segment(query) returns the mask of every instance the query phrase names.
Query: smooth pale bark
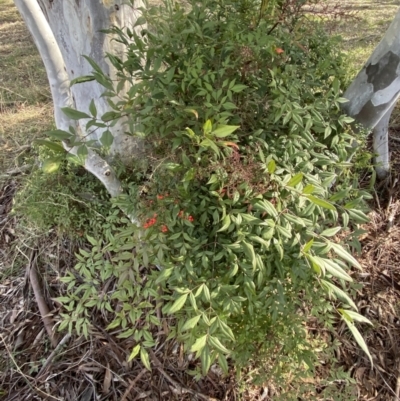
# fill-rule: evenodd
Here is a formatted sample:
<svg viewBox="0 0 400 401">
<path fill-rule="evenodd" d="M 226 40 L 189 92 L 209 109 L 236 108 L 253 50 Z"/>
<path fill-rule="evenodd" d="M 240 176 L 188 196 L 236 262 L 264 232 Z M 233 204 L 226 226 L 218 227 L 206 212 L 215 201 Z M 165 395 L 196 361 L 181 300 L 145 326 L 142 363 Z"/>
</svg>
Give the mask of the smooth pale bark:
<svg viewBox="0 0 400 401">
<path fill-rule="evenodd" d="M 350 101 L 345 103 L 343 108 L 345 112 L 368 129 L 373 130 L 374 140 L 374 150 L 377 155 L 376 162 L 382 164 L 376 168 L 378 175 L 381 179 L 389 172 L 388 134 L 389 122 L 391 113 L 400 95 L 400 8 L 383 38 L 376 48 L 371 56 L 345 93 L 344 97 Z"/>
<path fill-rule="evenodd" d="M 110 109 L 106 99 L 101 97 L 104 88 L 94 81 L 75 85 L 70 88 L 70 81 L 77 77 L 90 74 L 92 70 L 91 66 L 81 55 L 86 55 L 94 59 L 105 72 L 113 79 L 115 75 L 115 71 L 105 58 L 106 53 L 120 54 L 123 59 L 123 50 L 122 46 L 100 31 L 114 26 L 122 27 L 131 26 L 136 20 L 140 12 L 121 0 L 116 1 L 99 0 L 15 0 L 16 5 L 33 37 L 45 66 L 53 99 L 55 120 L 57 128 L 67 131 L 70 126 L 74 127 L 81 136 L 87 139 L 100 139 L 102 132 L 99 128 L 90 133 L 85 131 L 85 121 L 78 122 L 71 120 L 61 111 L 61 107 L 71 107 L 86 113 L 93 98 L 100 116 Z M 85 168 L 96 176 L 103 184 L 112 196 L 117 196 L 123 190 L 113 170 L 108 163 L 91 149 L 85 163 Z M 137 143 L 131 138 L 124 134 L 124 125 L 120 123 L 112 128 L 114 142 L 111 150 L 111 154 L 132 155 L 137 153 Z M 75 154 L 76 148 L 71 149 L 65 144 L 66 149 Z M 141 2 L 135 1 L 135 7 L 142 6 Z"/>
<path fill-rule="evenodd" d="M 378 178 L 382 179 L 386 176 L 389 171 L 390 167 L 390 155 L 389 150 L 388 131 L 391 114 L 396 104 L 393 105 L 386 113 L 383 117 L 376 125 L 373 129 L 373 149 L 377 155 L 375 159 L 376 167 L 376 171 Z"/>
</svg>

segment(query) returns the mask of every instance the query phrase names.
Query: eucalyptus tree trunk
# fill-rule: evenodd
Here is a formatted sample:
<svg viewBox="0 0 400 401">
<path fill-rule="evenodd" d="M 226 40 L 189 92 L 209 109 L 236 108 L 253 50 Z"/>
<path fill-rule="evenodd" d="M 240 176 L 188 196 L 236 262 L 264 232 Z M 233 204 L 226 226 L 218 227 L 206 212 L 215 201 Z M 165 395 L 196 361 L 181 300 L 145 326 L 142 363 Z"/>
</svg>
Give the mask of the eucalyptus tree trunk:
<svg viewBox="0 0 400 401">
<path fill-rule="evenodd" d="M 379 178 L 384 178 L 389 171 L 389 166 L 388 132 L 390 117 L 392 112 L 400 95 L 400 8 L 387 31 L 387 32 L 355 79 L 345 93 L 344 97 L 350 101 L 344 104 L 345 112 L 366 128 L 373 131 L 373 141 L 374 151 L 377 155 L 376 159 L 377 167 L 377 174 Z"/>
<path fill-rule="evenodd" d="M 83 112 L 88 112 L 90 102 L 93 98 L 99 115 L 103 114 L 110 109 L 107 99 L 101 95 L 105 89 L 94 80 L 70 87 L 71 79 L 91 74 L 92 68 L 82 56 L 86 55 L 93 59 L 111 79 L 115 78 L 115 70 L 105 57 L 107 52 L 118 55 L 123 59 L 124 50 L 123 46 L 101 31 L 115 25 L 120 28 L 132 27 L 140 14 L 138 8 L 143 6 L 141 0 L 135 2 L 133 6 L 122 0 L 15 0 L 16 5 L 32 35 L 44 63 L 48 78 L 54 104 L 54 115 L 57 128 L 66 131 L 72 126 L 84 139 L 99 139 L 102 133 L 101 128 L 89 134 L 85 128 L 85 122 L 71 120 L 60 109 L 64 107 L 71 107 Z M 121 186 L 110 165 L 91 149 L 85 161 L 85 168 L 96 176 L 104 185 L 112 196 L 116 196 L 122 192 Z M 111 150 L 111 154 L 131 155 L 135 153 L 136 144 L 132 138 L 124 134 L 123 123 L 115 125 L 112 129 L 114 140 Z M 71 149 L 64 143 L 65 148 L 72 153 L 76 152 L 76 148 Z"/>
</svg>

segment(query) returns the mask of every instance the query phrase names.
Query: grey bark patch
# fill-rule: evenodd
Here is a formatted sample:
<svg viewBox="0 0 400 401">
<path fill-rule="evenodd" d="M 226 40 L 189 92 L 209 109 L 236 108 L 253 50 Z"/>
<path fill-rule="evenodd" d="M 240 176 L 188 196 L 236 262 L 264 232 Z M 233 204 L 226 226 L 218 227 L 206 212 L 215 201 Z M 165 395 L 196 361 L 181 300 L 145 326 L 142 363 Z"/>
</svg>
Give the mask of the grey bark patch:
<svg viewBox="0 0 400 401">
<path fill-rule="evenodd" d="M 400 57 L 396 54 L 389 50 L 379 61 L 377 64 L 369 64 L 366 68 L 366 73 L 368 77 L 367 82 L 372 84 L 374 87 L 374 92 L 381 90 L 387 87 L 396 79 L 397 75 L 397 69 L 400 62 Z"/>
<path fill-rule="evenodd" d="M 372 104 L 371 100 L 369 100 L 363 107 L 359 113 L 352 117 L 356 120 L 360 122 L 366 127 L 374 127 L 379 120 L 379 116 L 381 116 L 381 112 L 385 110 L 387 108 L 387 104 L 386 103 L 381 105 L 376 106 Z M 375 120 L 378 118 L 378 121 Z"/>
</svg>

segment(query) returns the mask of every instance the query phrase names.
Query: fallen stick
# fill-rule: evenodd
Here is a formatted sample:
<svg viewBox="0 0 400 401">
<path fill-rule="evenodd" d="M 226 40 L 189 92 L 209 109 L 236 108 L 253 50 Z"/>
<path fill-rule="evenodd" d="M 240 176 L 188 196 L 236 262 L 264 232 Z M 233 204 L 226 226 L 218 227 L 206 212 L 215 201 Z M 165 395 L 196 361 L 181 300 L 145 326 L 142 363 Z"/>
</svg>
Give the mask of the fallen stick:
<svg viewBox="0 0 400 401">
<path fill-rule="evenodd" d="M 130 384 L 129 386 L 124 393 L 122 398 L 121 401 L 126 401 L 128 396 L 137 382 L 142 378 L 147 371 L 146 369 L 143 369 L 135 378 Z"/>
<path fill-rule="evenodd" d="M 54 322 L 50 316 L 50 312 L 45 300 L 42 289 L 41 283 L 39 279 L 35 264 L 36 264 L 36 251 L 33 251 L 30 259 L 29 270 L 29 276 L 31 284 L 40 313 L 46 330 L 50 339 L 52 345 L 55 349 L 58 343 L 56 335 L 53 330 Z"/>
<path fill-rule="evenodd" d="M 201 393 L 195 391 L 189 388 L 184 387 L 179 383 L 172 378 L 162 367 L 162 365 L 152 350 L 149 350 L 150 354 L 155 366 L 160 373 L 175 387 L 177 391 L 181 393 L 181 394 L 188 393 L 201 399 L 207 401 L 218 401 L 217 399 L 210 397 L 207 396 Z"/>
<path fill-rule="evenodd" d="M 67 333 L 58 344 L 54 350 L 51 353 L 44 363 L 38 374 L 40 377 L 40 375 L 51 362 L 54 358 L 59 352 L 61 350 L 62 346 L 66 344 L 69 339 L 71 338 L 71 334 L 69 333 Z"/>
</svg>

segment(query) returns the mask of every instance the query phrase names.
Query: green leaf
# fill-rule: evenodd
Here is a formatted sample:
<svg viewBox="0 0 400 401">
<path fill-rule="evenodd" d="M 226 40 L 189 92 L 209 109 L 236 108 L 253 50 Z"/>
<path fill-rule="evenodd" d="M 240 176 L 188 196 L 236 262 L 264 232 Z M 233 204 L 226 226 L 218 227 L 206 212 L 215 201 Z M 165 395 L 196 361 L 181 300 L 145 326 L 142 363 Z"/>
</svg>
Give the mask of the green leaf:
<svg viewBox="0 0 400 401">
<path fill-rule="evenodd" d="M 321 282 L 326 289 L 331 293 L 332 293 L 338 298 L 344 302 L 345 302 L 356 310 L 358 310 L 358 309 L 353 300 L 342 290 L 333 284 L 325 280 L 321 280 Z"/>
<path fill-rule="evenodd" d="M 196 299 L 192 292 L 191 292 L 189 296 L 189 298 L 192 308 L 196 311 L 198 310 L 196 302 Z"/>
<path fill-rule="evenodd" d="M 111 146 L 114 140 L 114 138 L 112 134 L 109 130 L 105 130 L 107 131 L 104 131 L 100 139 L 101 144 L 106 148 L 112 147 Z"/>
<path fill-rule="evenodd" d="M 77 152 L 78 157 L 83 158 L 85 158 L 88 154 L 88 149 L 86 145 L 82 145 L 78 147 Z"/>
<path fill-rule="evenodd" d="M 206 135 L 212 132 L 212 124 L 211 120 L 207 120 L 203 126 L 203 131 L 205 135 Z"/>
<path fill-rule="evenodd" d="M 182 180 L 182 182 L 189 182 L 193 180 L 195 176 L 195 170 L 194 168 L 190 168 L 185 174 Z"/>
<path fill-rule="evenodd" d="M 71 87 L 76 84 L 93 81 L 95 80 L 94 76 L 86 75 L 88 76 L 83 76 L 75 78 L 70 81 L 70 87 Z"/>
<path fill-rule="evenodd" d="M 46 159 L 43 163 L 42 168 L 45 173 L 52 173 L 58 170 L 60 166 L 62 159 L 59 157 L 53 157 L 55 158 L 50 158 Z"/>
<path fill-rule="evenodd" d="M 97 246 L 98 244 L 95 238 L 91 237 L 90 235 L 86 235 L 87 240 L 89 241 L 92 246 Z"/>
<path fill-rule="evenodd" d="M 313 244 L 314 240 L 315 239 L 312 239 L 304 246 L 303 251 L 305 253 L 307 253 L 311 248 Z"/>
<path fill-rule="evenodd" d="M 137 344 L 133 349 L 129 357 L 128 362 L 129 362 L 135 358 L 138 354 L 141 348 L 141 345 L 139 344 Z"/>
<path fill-rule="evenodd" d="M 346 117 L 341 118 L 342 121 L 348 124 L 350 124 L 354 122 L 355 121 L 354 118 L 348 116 L 344 116 Z"/>
<path fill-rule="evenodd" d="M 231 219 L 229 215 L 226 215 L 222 221 L 222 227 L 216 232 L 221 232 L 226 231 L 229 227 L 231 223 Z"/>
<path fill-rule="evenodd" d="M 290 222 L 293 223 L 297 224 L 303 227 L 307 226 L 306 225 L 303 219 L 299 217 L 292 215 L 289 213 L 284 213 L 283 216 L 286 219 Z"/>
<path fill-rule="evenodd" d="M 176 312 L 180 310 L 184 305 L 188 296 L 188 293 L 186 293 L 177 298 L 176 300 L 168 311 L 168 314 L 171 314 Z"/>
<path fill-rule="evenodd" d="M 201 146 L 208 148 L 212 148 L 214 152 L 218 155 L 220 154 L 219 150 L 216 144 L 211 140 L 207 138 L 200 143 Z"/>
<path fill-rule="evenodd" d="M 46 131 L 45 134 L 46 135 L 61 141 L 64 140 L 72 138 L 74 136 L 71 133 L 66 131 L 60 130 L 56 129 L 58 130 Z"/>
<path fill-rule="evenodd" d="M 351 282 L 353 281 L 350 275 L 347 274 L 338 264 L 333 261 L 329 259 L 323 259 L 321 257 L 321 261 L 322 259 L 324 264 L 326 270 L 334 276 L 343 280 Z"/>
<path fill-rule="evenodd" d="M 292 236 L 291 232 L 287 229 L 279 225 L 276 225 L 276 228 L 279 233 L 285 237 L 289 239 L 293 238 L 292 237 Z"/>
<path fill-rule="evenodd" d="M 149 371 L 151 371 L 151 367 L 149 357 L 149 355 L 146 349 L 142 347 L 141 346 L 140 353 L 140 357 L 143 364 Z"/>
<path fill-rule="evenodd" d="M 104 131 L 100 139 L 101 144 L 106 148 L 108 148 L 112 145 L 114 141 L 114 137 L 112 133 L 108 130 L 106 131 Z"/>
<path fill-rule="evenodd" d="M 202 315 L 198 315 L 186 321 L 184 325 L 181 330 L 184 331 L 194 328 L 198 322 L 201 316 Z"/>
<path fill-rule="evenodd" d="M 321 235 L 321 236 L 330 237 L 336 235 L 341 229 L 341 227 L 335 227 L 333 228 L 327 229 L 322 232 Z"/>
<path fill-rule="evenodd" d="M 189 108 L 185 108 L 184 111 L 186 111 L 186 112 L 194 114 L 194 115 L 196 118 L 197 120 L 199 116 L 198 117 L 198 112 L 194 109 Z M 174 71 L 174 69 L 171 70 Z M 188 129 L 187 127 L 186 129 Z"/>
<path fill-rule="evenodd" d="M 242 91 L 248 87 L 246 85 L 238 84 L 236 85 L 235 85 L 231 88 L 230 89 L 232 92 L 237 93 L 241 92 Z"/>
<path fill-rule="evenodd" d="M 226 137 L 230 135 L 236 130 L 241 127 L 239 126 L 220 125 L 219 125 L 217 129 L 212 132 L 212 135 L 216 136 L 214 137 L 222 138 Z"/>
<path fill-rule="evenodd" d="M 303 177 L 303 173 L 298 173 L 290 179 L 290 180 L 287 184 L 287 186 L 295 187 L 297 185 L 302 181 Z"/>
<path fill-rule="evenodd" d="M 104 113 L 101 118 L 102 121 L 107 122 L 114 120 L 120 117 L 121 114 L 118 112 L 113 111 L 109 111 L 105 113 Z"/>
<path fill-rule="evenodd" d="M 331 210 L 336 210 L 336 208 L 330 203 L 322 199 L 315 197 L 311 195 L 306 195 L 307 199 L 308 199 L 313 203 L 324 208 Z"/>
<path fill-rule="evenodd" d="M 315 186 L 311 184 L 308 184 L 303 190 L 303 195 L 310 194 L 315 191 Z"/>
<path fill-rule="evenodd" d="M 175 67 L 171 67 L 167 72 L 163 81 L 165 84 L 169 84 L 172 80 L 174 76 L 175 72 Z M 192 113 L 193 112 L 196 116 L 196 119 L 198 119 L 197 111 L 193 109 L 190 109 Z M 185 109 L 185 111 L 188 111 L 188 109 Z"/>
<path fill-rule="evenodd" d="M 46 146 L 49 149 L 54 151 L 58 153 L 65 153 L 65 150 L 63 146 L 58 143 L 53 142 L 51 141 L 39 139 L 38 139 L 34 141 L 36 142 L 35 143 L 42 146 Z"/>
<path fill-rule="evenodd" d="M 101 74 L 103 74 L 102 70 L 99 66 L 94 60 L 87 56 L 83 55 L 83 56 L 89 63 L 93 69 L 97 72 Z"/>
<path fill-rule="evenodd" d="M 209 288 L 204 283 L 203 289 L 203 293 L 205 298 L 207 302 L 210 302 L 211 298 Z"/>
<path fill-rule="evenodd" d="M 332 248 L 336 253 L 336 254 L 349 263 L 355 267 L 359 269 L 363 269 L 362 268 L 358 261 L 344 249 L 341 245 L 329 242 Z"/>
<path fill-rule="evenodd" d="M 187 127 L 186 130 L 189 137 L 192 138 L 196 137 L 196 135 L 193 130 Z"/>
<path fill-rule="evenodd" d="M 277 217 L 279 215 L 278 214 L 273 204 L 267 200 L 263 199 L 265 200 L 256 201 L 258 202 L 254 203 L 254 207 L 259 210 L 261 210 L 267 213 L 271 216 L 273 217 Z"/>
<path fill-rule="evenodd" d="M 219 351 L 225 354 L 227 354 L 230 352 L 220 341 L 217 337 L 215 337 L 209 336 L 209 341 L 210 345 L 217 349 Z"/>
<path fill-rule="evenodd" d="M 275 172 L 276 168 L 276 163 L 273 159 L 269 161 L 267 168 L 269 173 L 272 174 Z"/>
<path fill-rule="evenodd" d="M 214 183 L 218 182 L 218 176 L 216 174 L 212 174 L 209 180 L 206 185 L 210 185 Z"/>
<path fill-rule="evenodd" d="M 233 332 L 229 326 L 224 322 L 222 320 L 218 320 L 218 323 L 220 328 L 223 333 L 224 334 L 228 337 L 233 341 L 235 341 L 235 338 Z"/>
<path fill-rule="evenodd" d="M 241 241 L 243 242 L 241 243 L 245 253 L 252 263 L 252 266 L 254 270 L 256 267 L 257 261 L 253 245 L 250 244 L 245 241 Z"/>
<path fill-rule="evenodd" d="M 345 314 L 342 314 L 343 319 L 346 323 L 353 336 L 357 343 L 365 353 L 366 353 L 370 360 L 372 367 L 373 365 L 373 360 L 368 348 L 367 344 L 365 342 L 362 336 L 351 320 L 349 320 Z"/>
<path fill-rule="evenodd" d="M 207 341 L 207 334 L 203 336 L 199 338 L 198 338 L 191 348 L 191 352 L 196 352 L 200 353 L 205 346 Z"/>
<path fill-rule="evenodd" d="M 320 259 L 319 261 L 320 258 L 318 258 L 310 254 L 304 254 L 311 263 L 313 270 L 319 275 L 324 275 L 325 273 L 325 267 L 323 263 L 322 264 Z"/>
<path fill-rule="evenodd" d="M 226 110 L 232 110 L 237 108 L 237 107 L 234 103 L 230 102 L 226 102 L 221 106 Z"/>
<path fill-rule="evenodd" d="M 166 268 L 162 269 L 161 273 L 160 274 L 157 278 L 155 282 L 157 284 L 159 284 L 168 279 L 171 275 L 173 273 L 174 267 L 169 267 L 171 268 Z M 179 232 L 178 234 L 180 234 Z"/>
<path fill-rule="evenodd" d="M 69 118 L 73 120 L 77 120 L 82 119 L 89 118 L 91 117 L 87 114 L 74 109 L 67 107 L 63 107 L 65 108 L 61 108 L 61 109 L 65 115 Z"/>
<path fill-rule="evenodd" d="M 97 116 L 97 111 L 96 106 L 93 99 L 92 99 L 89 106 L 89 110 L 92 116 L 95 117 Z"/>
<path fill-rule="evenodd" d="M 141 17 L 137 18 L 136 23 L 135 21 L 134 27 L 140 26 L 146 24 L 147 22 L 146 18 L 143 16 L 139 16 Z"/>
<path fill-rule="evenodd" d="M 207 375 L 211 365 L 211 358 L 210 351 L 208 346 L 205 346 L 201 352 L 201 356 L 200 356 L 202 367 L 202 372 L 204 376 Z"/>
<path fill-rule="evenodd" d="M 368 223 L 370 220 L 362 211 L 354 209 L 347 209 L 347 212 L 352 219 L 357 223 Z"/>
<path fill-rule="evenodd" d="M 228 375 L 229 373 L 229 369 L 226 357 L 224 355 L 220 354 L 218 356 L 218 360 L 219 364 L 225 375 Z"/>
<path fill-rule="evenodd" d="M 373 326 L 373 323 L 368 319 L 362 315 L 361 315 L 358 313 L 351 310 L 345 309 L 338 309 L 338 310 L 342 315 L 344 314 L 352 321 L 354 320 L 360 322 L 369 324 Z"/>
</svg>

